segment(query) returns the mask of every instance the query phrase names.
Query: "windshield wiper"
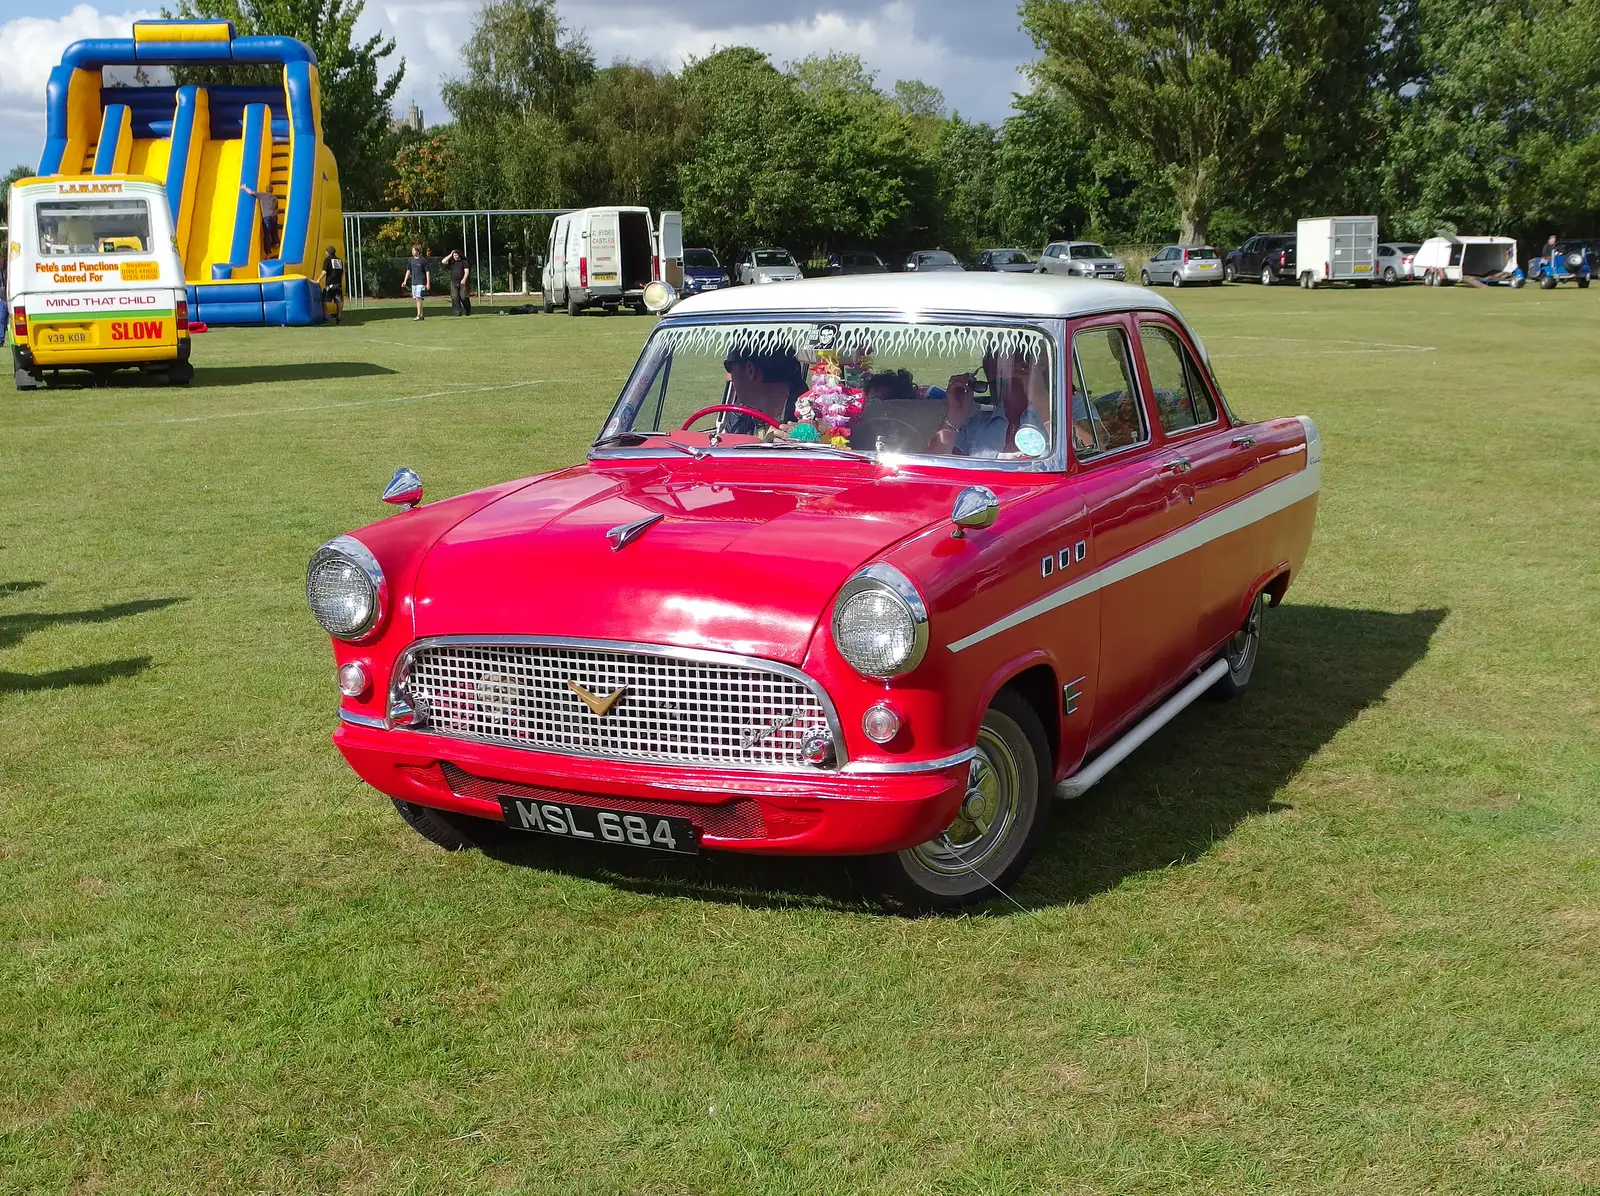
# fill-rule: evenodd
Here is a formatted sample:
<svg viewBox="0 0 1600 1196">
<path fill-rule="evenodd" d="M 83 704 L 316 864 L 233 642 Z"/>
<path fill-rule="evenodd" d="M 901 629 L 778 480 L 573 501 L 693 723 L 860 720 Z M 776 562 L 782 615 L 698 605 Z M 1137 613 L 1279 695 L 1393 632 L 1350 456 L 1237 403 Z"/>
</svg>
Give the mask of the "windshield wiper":
<svg viewBox="0 0 1600 1196">
<path fill-rule="evenodd" d="M 623 431 L 601 438 L 591 444 L 590 450 L 619 445 L 631 447 L 640 445 L 652 437 L 670 437 L 670 433 L 661 431 L 651 432 Z M 699 460 L 708 455 L 707 450 L 686 445 L 668 438 L 665 443 L 670 447 Z"/>
<path fill-rule="evenodd" d="M 741 450 L 771 449 L 780 450 L 791 449 L 828 452 L 837 455 L 870 462 L 873 458 L 869 453 L 815 441 L 806 441 L 787 439 L 775 440 L 742 443 L 731 447 Z"/>
</svg>

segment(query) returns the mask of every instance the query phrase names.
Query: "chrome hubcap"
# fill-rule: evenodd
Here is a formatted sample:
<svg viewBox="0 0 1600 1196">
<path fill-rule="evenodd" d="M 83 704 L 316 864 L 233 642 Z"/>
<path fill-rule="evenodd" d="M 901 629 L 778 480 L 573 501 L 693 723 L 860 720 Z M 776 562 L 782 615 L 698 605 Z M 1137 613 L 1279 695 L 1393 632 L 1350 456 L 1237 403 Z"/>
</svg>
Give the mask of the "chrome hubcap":
<svg viewBox="0 0 1600 1196">
<path fill-rule="evenodd" d="M 942 834 L 911 850 L 911 854 L 928 870 L 953 876 L 982 869 L 1007 837 L 1016 819 L 1020 777 L 1017 761 L 1006 743 L 988 727 L 980 728 L 976 754 L 970 764 L 967 791 L 954 821 Z"/>
</svg>

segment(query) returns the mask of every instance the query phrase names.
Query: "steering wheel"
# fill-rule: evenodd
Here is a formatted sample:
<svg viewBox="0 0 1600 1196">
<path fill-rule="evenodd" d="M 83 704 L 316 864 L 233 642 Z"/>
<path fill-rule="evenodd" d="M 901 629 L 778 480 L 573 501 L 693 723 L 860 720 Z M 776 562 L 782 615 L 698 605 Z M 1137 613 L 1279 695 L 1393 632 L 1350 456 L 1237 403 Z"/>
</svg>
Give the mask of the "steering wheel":
<svg viewBox="0 0 1600 1196">
<path fill-rule="evenodd" d="M 680 430 L 688 430 L 693 423 L 705 415 L 722 412 L 730 412 L 747 415 L 765 423 L 775 429 L 781 429 L 781 422 L 760 411 L 743 405 L 723 403 L 705 407 L 690 415 L 681 426 Z"/>
</svg>

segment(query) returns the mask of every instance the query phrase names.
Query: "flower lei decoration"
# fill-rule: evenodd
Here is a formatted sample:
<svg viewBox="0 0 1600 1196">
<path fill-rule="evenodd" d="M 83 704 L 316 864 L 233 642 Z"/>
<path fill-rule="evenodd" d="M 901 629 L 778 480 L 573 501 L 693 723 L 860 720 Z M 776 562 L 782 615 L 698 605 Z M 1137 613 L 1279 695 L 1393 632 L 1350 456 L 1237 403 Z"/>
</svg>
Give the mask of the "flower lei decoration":
<svg viewBox="0 0 1600 1196">
<path fill-rule="evenodd" d="M 808 389 L 795 400 L 796 422 L 785 430 L 791 440 L 827 443 L 837 447 L 849 447 L 851 428 L 864 409 L 865 399 L 862 383 L 866 377 L 869 361 L 865 354 L 851 354 L 843 360 L 835 349 L 818 350 L 816 362 L 809 369 Z"/>
</svg>

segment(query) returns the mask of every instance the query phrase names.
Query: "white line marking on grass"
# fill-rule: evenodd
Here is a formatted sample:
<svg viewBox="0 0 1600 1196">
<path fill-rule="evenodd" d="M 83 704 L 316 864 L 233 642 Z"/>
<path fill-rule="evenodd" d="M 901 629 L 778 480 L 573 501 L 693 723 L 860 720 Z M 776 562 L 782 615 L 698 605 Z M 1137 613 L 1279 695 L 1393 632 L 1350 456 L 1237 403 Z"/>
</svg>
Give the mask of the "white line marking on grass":
<svg viewBox="0 0 1600 1196">
<path fill-rule="evenodd" d="M 531 379 L 472 388 L 444 390 L 408 395 L 293 407 L 284 407 L 235 412 L 217 412 L 194 416 L 136 421 L 123 421 L 83 424 L 69 423 L 15 427 L 11 431 L 60 430 L 64 429 L 91 430 L 98 428 L 155 426 L 196 423 L 227 419 L 247 418 L 353 408 L 443 397 L 472 395 L 521 388 L 553 382 L 571 381 L 567 379 Z"/>
</svg>

